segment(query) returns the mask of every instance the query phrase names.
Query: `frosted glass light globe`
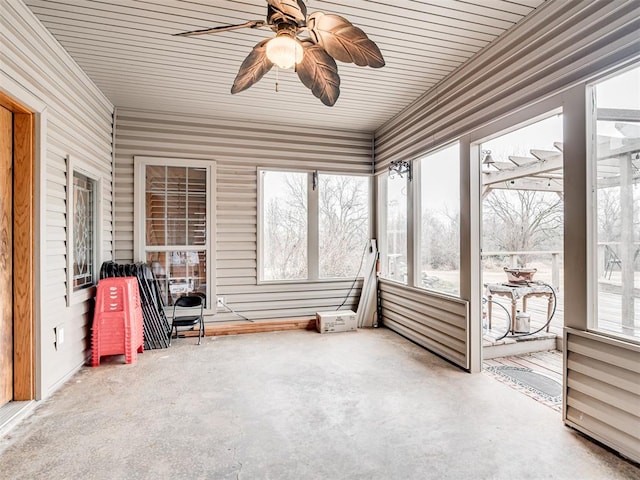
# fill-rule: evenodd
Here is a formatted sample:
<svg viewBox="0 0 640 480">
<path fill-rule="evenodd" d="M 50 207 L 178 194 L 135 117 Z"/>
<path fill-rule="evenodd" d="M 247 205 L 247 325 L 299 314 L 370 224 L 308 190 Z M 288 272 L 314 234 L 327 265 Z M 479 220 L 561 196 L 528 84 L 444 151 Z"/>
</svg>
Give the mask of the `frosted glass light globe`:
<svg viewBox="0 0 640 480">
<path fill-rule="evenodd" d="M 280 68 L 285 69 L 289 69 L 300 63 L 302 60 L 304 55 L 303 46 L 295 39 L 287 35 L 279 35 L 268 42 L 266 46 L 266 54 L 268 59 Z"/>
</svg>

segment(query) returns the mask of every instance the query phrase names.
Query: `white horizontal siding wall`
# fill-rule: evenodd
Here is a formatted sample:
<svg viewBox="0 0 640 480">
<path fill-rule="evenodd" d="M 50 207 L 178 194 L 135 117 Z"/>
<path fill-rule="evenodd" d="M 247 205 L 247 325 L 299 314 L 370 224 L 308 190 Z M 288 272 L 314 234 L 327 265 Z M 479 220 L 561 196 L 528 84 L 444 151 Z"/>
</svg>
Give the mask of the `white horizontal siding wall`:
<svg viewBox="0 0 640 480">
<path fill-rule="evenodd" d="M 88 356 L 92 302 L 88 301 L 67 307 L 66 298 L 66 209 L 67 155 L 71 155 L 78 166 L 99 172 L 103 186 L 103 217 L 102 232 L 104 261 L 112 258 L 112 128 L 113 106 L 20 0 L 3 0 L 0 4 L 0 52 L 2 74 L 46 105 L 46 137 L 39 140 L 46 143 L 46 157 L 38 171 L 46 171 L 45 190 L 41 193 L 45 211 L 41 218 L 46 218 L 46 224 L 40 226 L 46 257 L 41 259 L 41 272 L 43 289 L 41 293 L 39 326 L 39 395 L 44 398 L 83 364 Z M 64 325 L 65 341 L 57 350 L 54 345 L 54 327 Z"/>
<path fill-rule="evenodd" d="M 465 369 L 469 369 L 468 302 L 430 293 L 420 289 L 412 288 L 382 279 L 380 283 L 381 298 L 383 313 L 383 325 L 408 338 L 418 344 L 438 354 Z"/>
<path fill-rule="evenodd" d="M 565 401 L 564 418 L 567 424 L 612 447 L 634 461 L 640 462 L 640 363 L 638 359 L 640 355 L 640 346 L 618 341 L 592 333 L 583 332 L 572 329 L 565 329 L 565 354 L 566 376 L 564 388 Z"/>
<path fill-rule="evenodd" d="M 400 114 L 375 132 L 376 171 L 381 172 L 394 160 L 409 160 L 419 157 L 428 149 L 459 137 L 531 102 L 541 100 L 591 76 L 593 72 L 605 70 L 623 59 L 637 57 L 640 50 L 640 7 L 637 0 L 548 1 L 529 17 L 470 60 Z"/>
<path fill-rule="evenodd" d="M 225 302 L 249 318 L 259 320 L 310 317 L 317 311 L 336 309 L 349 294 L 345 307 L 353 307 L 359 297 L 361 282 L 349 293 L 353 281 L 277 284 L 257 284 L 257 169 L 261 167 L 290 169 L 316 169 L 329 172 L 372 174 L 372 135 L 368 133 L 270 125 L 267 118 L 262 124 L 117 109 L 116 120 L 115 194 L 115 261 L 123 263 L 134 261 L 133 242 L 134 229 L 133 216 L 133 156 L 146 156 L 211 160 L 216 162 L 217 183 L 216 187 L 216 294 L 225 297 Z M 215 321 L 239 319 L 232 314 L 220 312 Z"/>
</svg>

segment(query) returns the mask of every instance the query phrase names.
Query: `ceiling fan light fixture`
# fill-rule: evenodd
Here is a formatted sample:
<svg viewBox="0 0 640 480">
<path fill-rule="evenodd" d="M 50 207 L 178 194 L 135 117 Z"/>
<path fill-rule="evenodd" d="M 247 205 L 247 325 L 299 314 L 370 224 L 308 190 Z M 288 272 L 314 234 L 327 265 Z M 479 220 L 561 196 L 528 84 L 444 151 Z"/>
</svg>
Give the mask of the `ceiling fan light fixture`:
<svg viewBox="0 0 640 480">
<path fill-rule="evenodd" d="M 246 90 L 260 80 L 275 66 L 282 69 L 294 69 L 299 79 L 323 104 L 330 107 L 335 104 L 340 94 L 340 79 L 336 62 L 352 63 L 362 67 L 381 68 L 386 64 L 379 48 L 363 31 L 341 16 L 322 12 L 315 12 L 308 15 L 305 0 L 267 0 L 267 20 L 252 20 L 241 24 L 225 25 L 174 34 L 187 37 L 247 28 L 267 28 L 276 34 L 275 38 L 265 38 L 255 45 L 240 67 L 231 88 L 231 93 L 236 94 Z"/>
<path fill-rule="evenodd" d="M 304 48 L 301 43 L 287 32 L 279 32 L 277 36 L 266 43 L 266 54 L 268 59 L 274 64 L 283 69 L 288 69 L 292 68 L 303 60 L 304 54 Z"/>
</svg>

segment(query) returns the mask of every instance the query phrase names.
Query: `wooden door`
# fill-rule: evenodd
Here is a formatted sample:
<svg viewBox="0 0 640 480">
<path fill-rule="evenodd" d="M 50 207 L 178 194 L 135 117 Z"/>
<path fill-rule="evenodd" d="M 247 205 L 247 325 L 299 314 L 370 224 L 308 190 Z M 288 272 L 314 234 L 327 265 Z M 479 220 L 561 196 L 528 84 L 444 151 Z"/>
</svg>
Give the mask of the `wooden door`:
<svg viewBox="0 0 640 480">
<path fill-rule="evenodd" d="M 7 109 L 0 107 L 0 407 L 13 399 L 13 286 L 13 251 L 12 230 L 13 218 L 12 214 L 13 206 L 13 177 L 12 173 L 13 159 L 13 114 Z"/>
</svg>

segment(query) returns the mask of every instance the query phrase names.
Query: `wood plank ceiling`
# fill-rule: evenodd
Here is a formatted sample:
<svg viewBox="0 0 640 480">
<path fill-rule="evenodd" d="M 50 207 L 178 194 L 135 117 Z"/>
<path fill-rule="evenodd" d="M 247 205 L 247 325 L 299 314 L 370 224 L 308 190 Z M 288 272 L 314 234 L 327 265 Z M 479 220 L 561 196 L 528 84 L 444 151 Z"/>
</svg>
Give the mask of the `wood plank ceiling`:
<svg viewBox="0 0 640 480">
<path fill-rule="evenodd" d="M 320 11 L 342 15 L 361 28 L 378 44 L 386 60 L 385 68 L 374 69 L 339 63 L 341 94 L 335 107 L 326 107 L 303 86 L 293 71 L 279 70 L 279 91 L 275 92 L 276 68 L 247 91 L 231 96 L 230 89 L 240 64 L 257 42 L 273 35 L 269 30 L 241 30 L 191 38 L 173 37 L 172 33 L 265 18 L 267 2 L 260 0 L 24 0 L 29 7 L 97 85 L 117 107 L 180 113 L 281 124 L 299 124 L 352 130 L 373 131 L 542 4 L 544 0 L 409 0 L 388 2 L 368 0 L 352 0 L 345 2 L 310 0 L 306 1 L 309 12 Z"/>
</svg>

